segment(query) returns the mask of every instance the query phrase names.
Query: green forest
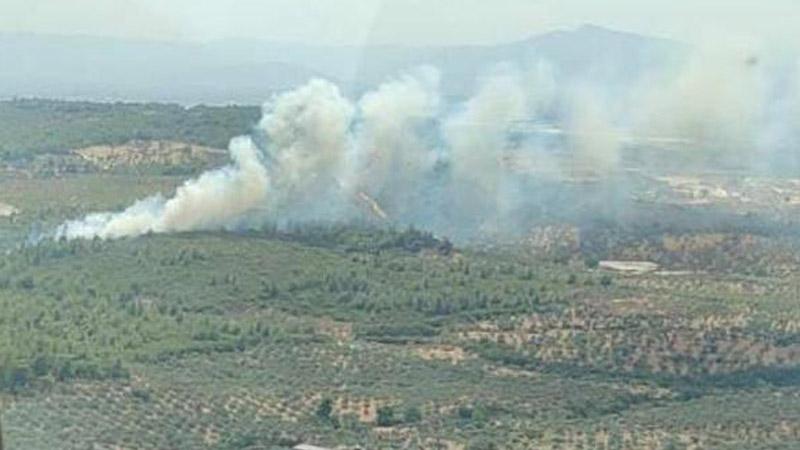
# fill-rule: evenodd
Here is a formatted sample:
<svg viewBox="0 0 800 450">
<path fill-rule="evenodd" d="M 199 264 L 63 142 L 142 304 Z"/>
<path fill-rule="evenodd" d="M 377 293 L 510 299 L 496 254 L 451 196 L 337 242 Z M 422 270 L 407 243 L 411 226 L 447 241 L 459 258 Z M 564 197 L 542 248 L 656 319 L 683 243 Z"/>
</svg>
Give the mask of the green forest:
<svg viewBox="0 0 800 450">
<path fill-rule="evenodd" d="M 671 227 L 631 230 L 609 223 L 601 230 L 576 228 L 574 246 L 554 224 L 540 229 L 536 238 L 511 242 L 459 242 L 413 227 L 367 223 L 270 224 L 236 232 L 188 232 L 109 240 L 32 239 L 63 221 L 94 211 L 116 210 L 157 191 L 169 196 L 185 177 L 179 173 L 94 168 L 80 173 L 36 170 L 38 158 L 62 156 L 88 146 L 164 140 L 224 149 L 230 137 L 246 133 L 258 120 L 259 108 L 14 100 L 0 103 L 0 203 L 15 209 L 0 218 L 0 394 L 3 441 L 7 449 L 290 449 L 302 443 L 340 449 L 791 449 L 800 446 L 800 338 L 798 236 L 766 227 L 721 230 Z M 609 269 L 608 260 L 654 260 L 660 268 L 649 273 Z M 676 215 L 667 205 L 659 213 Z"/>
</svg>

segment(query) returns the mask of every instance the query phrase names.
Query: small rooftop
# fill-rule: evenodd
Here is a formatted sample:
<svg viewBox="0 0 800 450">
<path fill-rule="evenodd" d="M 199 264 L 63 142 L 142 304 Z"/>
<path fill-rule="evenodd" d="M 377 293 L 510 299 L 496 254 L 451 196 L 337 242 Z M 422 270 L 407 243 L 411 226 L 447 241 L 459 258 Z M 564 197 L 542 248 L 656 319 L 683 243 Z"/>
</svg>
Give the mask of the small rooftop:
<svg viewBox="0 0 800 450">
<path fill-rule="evenodd" d="M 321 447 L 313 445 L 307 444 L 300 444 L 294 447 L 293 446 L 293 450 L 332 450 L 330 449 L 325 447 Z"/>
</svg>

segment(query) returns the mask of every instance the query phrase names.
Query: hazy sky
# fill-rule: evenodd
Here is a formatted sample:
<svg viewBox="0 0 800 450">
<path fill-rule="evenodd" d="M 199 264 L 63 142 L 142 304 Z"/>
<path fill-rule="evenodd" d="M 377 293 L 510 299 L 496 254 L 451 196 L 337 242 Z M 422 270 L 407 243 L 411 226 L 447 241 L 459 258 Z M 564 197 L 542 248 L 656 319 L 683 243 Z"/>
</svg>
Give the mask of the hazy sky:
<svg viewBox="0 0 800 450">
<path fill-rule="evenodd" d="M 511 41 L 556 28 L 572 27 L 586 22 L 620 29 L 692 41 L 720 33 L 742 39 L 764 39 L 789 43 L 800 42 L 800 0 L 0 0 L 0 31 L 27 31 L 60 34 L 79 34 L 171 40 L 207 41 L 224 38 L 255 38 L 268 40 L 336 44 L 389 43 L 418 44 L 475 44 Z"/>
</svg>

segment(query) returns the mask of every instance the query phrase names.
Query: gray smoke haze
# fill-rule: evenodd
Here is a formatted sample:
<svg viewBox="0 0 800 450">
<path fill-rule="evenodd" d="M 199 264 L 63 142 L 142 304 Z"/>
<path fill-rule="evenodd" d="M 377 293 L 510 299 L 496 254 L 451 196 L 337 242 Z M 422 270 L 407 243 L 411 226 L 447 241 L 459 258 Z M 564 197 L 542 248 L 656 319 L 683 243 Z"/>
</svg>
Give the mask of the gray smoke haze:
<svg viewBox="0 0 800 450">
<path fill-rule="evenodd" d="M 612 115 L 610 106 L 602 100 L 589 88 L 584 87 L 576 90 L 569 100 L 569 114 L 565 122 L 571 169 L 574 173 L 591 172 L 598 174 L 608 174 L 617 168 L 620 164 L 621 140 L 620 132 L 612 125 Z"/>
<path fill-rule="evenodd" d="M 747 54 L 723 54 L 700 51 L 690 59 L 682 69 L 668 79 L 658 81 L 640 88 L 642 93 L 637 110 L 641 111 L 636 125 L 643 135 L 677 139 L 690 145 L 684 146 L 689 152 L 721 152 L 741 156 L 752 149 L 759 126 L 759 111 L 762 107 L 763 95 L 758 64 L 754 57 Z"/>
<path fill-rule="evenodd" d="M 626 157 L 644 149 L 693 167 L 719 168 L 732 161 L 755 170 L 772 165 L 800 167 L 800 62 L 787 63 L 750 53 L 700 51 L 681 64 L 632 82 L 625 95 L 603 86 L 562 84 L 544 61 L 525 71 L 506 66 L 497 67 L 484 77 L 472 98 L 453 104 L 442 97 L 438 70 L 426 67 L 387 81 L 355 101 L 346 97 L 336 85 L 318 78 L 294 90 L 276 95 L 264 104 L 262 120 L 250 136 L 233 139 L 230 146 L 232 164 L 187 181 L 170 199 L 157 195 L 140 201 L 123 211 L 91 214 L 83 219 L 64 223 L 54 233 L 55 238 L 115 238 L 145 234 L 197 230 L 237 229 L 271 223 L 344 221 L 367 218 L 378 221 L 423 226 L 454 237 L 522 229 L 527 219 L 543 211 L 566 207 L 557 196 L 567 180 L 588 175 L 610 179 L 626 164 Z"/>
</svg>

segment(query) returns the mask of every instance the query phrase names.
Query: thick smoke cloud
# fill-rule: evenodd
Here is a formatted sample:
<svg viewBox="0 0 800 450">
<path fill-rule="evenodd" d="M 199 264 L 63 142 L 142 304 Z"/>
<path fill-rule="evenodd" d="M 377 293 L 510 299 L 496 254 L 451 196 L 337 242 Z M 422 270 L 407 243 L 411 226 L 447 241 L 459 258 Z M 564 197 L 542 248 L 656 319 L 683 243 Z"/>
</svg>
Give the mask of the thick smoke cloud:
<svg viewBox="0 0 800 450">
<path fill-rule="evenodd" d="M 98 237 L 103 238 L 115 238 L 153 233 L 175 232 L 202 229 L 231 229 L 242 225 L 258 208 L 267 203 L 270 190 L 270 181 L 258 150 L 249 138 L 238 138 L 231 141 L 230 151 L 233 162 L 230 166 L 208 172 L 195 179 L 188 181 L 177 189 L 173 198 L 166 199 L 160 194 L 137 202 L 120 213 L 100 213 L 90 214 L 83 220 L 67 222 L 56 229 L 55 236 L 69 239 Z"/>
<path fill-rule="evenodd" d="M 436 133 L 436 122 L 440 115 L 441 99 L 439 93 L 439 73 L 431 68 L 424 68 L 411 75 L 388 81 L 374 91 L 366 93 L 359 102 L 360 119 L 353 139 L 355 145 L 350 173 L 343 179 L 345 189 L 351 193 L 368 193 L 382 205 L 400 215 L 414 214 L 414 205 L 419 203 L 419 199 L 414 197 L 420 192 L 420 183 L 424 183 L 442 157 Z"/>
<path fill-rule="evenodd" d="M 272 198 L 263 207 L 278 218 L 297 220 L 311 219 L 327 206 L 334 208 L 338 197 L 335 187 L 347 168 L 347 157 L 352 145 L 351 127 L 355 112 L 355 106 L 340 93 L 340 89 L 331 83 L 321 80 L 314 80 L 296 90 L 277 95 L 264 105 L 262 120 L 254 133 L 266 160 L 272 183 Z"/>
<path fill-rule="evenodd" d="M 457 103 L 448 102 L 439 94 L 440 76 L 434 68 L 425 68 L 391 79 L 356 100 L 347 98 L 335 84 L 315 79 L 297 89 L 274 96 L 264 106 L 261 121 L 250 136 L 231 141 L 231 164 L 188 181 L 169 198 L 158 195 L 139 201 L 123 211 L 91 214 L 82 219 L 62 224 L 53 234 L 55 238 L 117 238 L 152 233 L 246 228 L 275 223 L 363 220 L 418 225 L 455 237 L 524 229 L 530 218 L 549 211 L 568 209 L 571 203 L 591 204 L 600 191 L 614 197 L 596 199 L 596 207 L 625 204 L 617 189 L 589 189 L 573 197 L 564 196 L 566 181 L 589 178 L 618 181 L 617 175 L 630 158 L 649 152 L 707 167 L 720 167 L 731 161 L 757 170 L 762 165 L 787 167 L 786 161 L 800 162 L 800 64 L 779 64 L 756 54 L 698 53 L 681 65 L 661 70 L 641 80 L 633 80 L 627 94 L 590 83 L 563 86 L 545 62 L 525 71 L 506 66 L 496 68 L 479 83 L 475 96 Z"/>
</svg>

